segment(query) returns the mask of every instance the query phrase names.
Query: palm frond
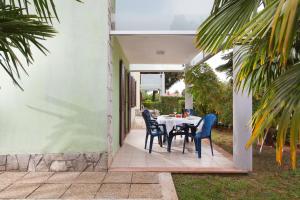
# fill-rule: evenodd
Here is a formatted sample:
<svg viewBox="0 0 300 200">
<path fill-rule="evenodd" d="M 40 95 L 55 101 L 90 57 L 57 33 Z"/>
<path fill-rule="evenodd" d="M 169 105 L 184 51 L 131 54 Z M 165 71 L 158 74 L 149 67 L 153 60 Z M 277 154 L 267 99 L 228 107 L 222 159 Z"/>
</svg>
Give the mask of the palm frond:
<svg viewBox="0 0 300 200">
<path fill-rule="evenodd" d="M 252 139 L 249 141 L 248 146 L 266 130 L 270 127 L 272 123 L 276 122 L 278 130 L 277 145 L 277 161 L 280 163 L 282 159 L 282 147 L 288 133 L 291 135 L 291 156 L 292 168 L 295 168 L 295 162 L 296 156 L 295 151 L 297 140 L 294 138 L 299 138 L 300 110 L 299 94 L 300 76 L 299 72 L 300 48 L 300 7 L 299 0 L 263 0 L 259 1 L 251 0 L 216 0 L 210 16 L 199 28 L 196 38 L 196 44 L 199 49 L 207 53 L 215 53 L 221 50 L 225 50 L 241 44 L 240 50 L 236 54 L 237 61 L 236 66 L 241 66 L 235 81 L 235 89 L 250 92 L 263 94 L 263 102 L 254 116 L 253 121 L 254 130 Z M 257 11 L 260 6 L 264 7 Z"/>
<path fill-rule="evenodd" d="M 48 38 L 53 37 L 56 33 L 52 26 L 40 21 L 36 15 L 24 15 L 21 8 L 14 8 L 8 5 L 1 8 L 0 11 L 0 58 L 1 66 L 5 71 L 12 79 L 14 83 L 22 89 L 22 88 L 16 79 L 20 79 L 20 69 L 25 73 L 27 73 L 20 59 L 20 55 L 26 59 L 27 64 L 33 63 L 33 57 L 31 49 L 32 45 L 36 47 L 46 55 L 47 50 L 45 46 L 40 42 Z"/>
<path fill-rule="evenodd" d="M 215 1 L 214 9 L 211 16 L 199 27 L 197 34 L 195 39 L 197 48 L 207 53 L 217 53 L 222 47 L 222 50 L 232 48 L 233 44 L 232 41 L 232 37 L 248 22 L 256 15 L 257 10 L 261 3 L 261 0 L 228 0 L 226 1 Z"/>
<path fill-rule="evenodd" d="M 56 9 L 55 5 L 54 0 L 0 0 L 0 10 L 2 7 L 9 6 L 13 9 L 20 8 L 18 9 L 23 9 L 21 10 L 27 13 L 25 14 L 30 14 L 29 11 L 30 7 L 33 7 L 36 13 L 33 14 L 35 14 L 41 18 L 43 20 L 47 22 L 51 22 L 52 24 L 52 19 L 54 18 L 58 20 L 59 18 Z M 75 0 L 75 1 L 79 2 L 83 2 L 80 0 Z"/>
<path fill-rule="evenodd" d="M 267 4 L 265 8 L 259 13 L 250 21 L 243 26 L 235 35 L 232 39 L 231 43 L 239 44 L 243 44 L 250 45 L 257 44 L 257 38 L 268 38 L 267 43 L 266 54 L 261 54 L 259 59 L 264 59 L 265 56 L 271 61 L 276 60 L 279 56 L 280 66 L 286 66 L 288 59 L 290 55 L 293 44 L 297 31 L 297 26 L 299 18 L 299 5 L 298 0 L 275 0 L 268 4 Z"/>
<path fill-rule="evenodd" d="M 52 20 L 55 19 L 59 20 L 55 5 L 53 0 L 0 0 L 0 65 L 19 88 L 23 89 L 18 81 L 21 77 L 21 71 L 27 75 L 24 65 L 21 60 L 25 59 L 28 66 L 30 64 L 34 61 L 31 49 L 34 46 L 46 55 L 48 51 L 46 47 L 41 42 L 54 36 L 56 32 L 52 26 Z M 74 0 L 78 2 L 83 2 L 80 0 Z"/>
<path fill-rule="evenodd" d="M 277 79 L 273 83 L 271 87 L 267 90 L 265 95 L 261 102 L 260 108 L 254 115 L 252 125 L 253 123 L 253 133 L 251 138 L 247 144 L 248 147 L 253 143 L 256 138 L 266 133 L 264 130 L 271 128 L 271 126 L 274 126 L 274 121 L 276 121 L 278 130 L 277 137 L 277 155 L 276 159 L 279 164 L 281 164 L 283 147 L 285 143 L 287 133 L 291 134 L 290 135 L 290 148 L 292 169 L 296 169 L 296 154 L 297 144 L 300 143 L 300 77 L 300 63 L 297 63 L 283 74 Z"/>
</svg>

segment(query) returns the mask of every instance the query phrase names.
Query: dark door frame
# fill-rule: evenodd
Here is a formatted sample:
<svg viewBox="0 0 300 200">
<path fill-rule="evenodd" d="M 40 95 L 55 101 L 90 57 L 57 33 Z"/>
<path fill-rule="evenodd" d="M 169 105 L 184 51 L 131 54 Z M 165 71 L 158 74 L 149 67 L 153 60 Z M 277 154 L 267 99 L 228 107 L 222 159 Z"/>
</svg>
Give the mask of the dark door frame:
<svg viewBox="0 0 300 200">
<path fill-rule="evenodd" d="M 132 88 L 132 78 L 130 74 L 130 72 L 128 72 L 127 77 L 127 85 L 128 99 L 127 104 L 128 106 L 127 108 L 128 112 L 127 110 L 128 114 L 127 112 L 128 121 L 127 128 L 128 126 L 127 135 L 130 132 L 131 128 L 131 114 L 132 98 L 132 90 L 131 92 Z"/>
<path fill-rule="evenodd" d="M 119 79 L 119 130 L 119 142 L 120 146 L 122 146 L 125 138 L 126 136 L 126 86 L 126 73 L 124 64 L 122 60 L 120 60 L 119 63 L 119 70 L 120 74 Z"/>
</svg>

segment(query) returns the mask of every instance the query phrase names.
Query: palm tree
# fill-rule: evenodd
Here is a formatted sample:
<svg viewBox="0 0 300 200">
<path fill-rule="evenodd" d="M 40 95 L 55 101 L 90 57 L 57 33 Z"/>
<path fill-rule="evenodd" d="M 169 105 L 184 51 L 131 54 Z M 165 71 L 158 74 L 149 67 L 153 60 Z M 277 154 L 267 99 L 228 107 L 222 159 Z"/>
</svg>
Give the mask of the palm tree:
<svg viewBox="0 0 300 200">
<path fill-rule="evenodd" d="M 31 64 L 34 60 L 32 53 L 32 46 L 36 47 L 45 54 L 47 53 L 47 48 L 40 42 L 54 36 L 56 32 L 53 27 L 52 24 L 53 19 L 58 20 L 58 16 L 55 7 L 54 0 L 0 0 L 0 64 L 6 73 L 19 88 L 23 90 L 19 82 L 22 72 L 27 74 L 24 63 L 21 60 L 25 60 L 27 65 Z"/>
<path fill-rule="evenodd" d="M 258 137 L 262 137 L 273 124 L 275 118 L 277 123 L 277 129 L 276 160 L 280 165 L 282 162 L 282 154 L 287 134 L 290 134 L 290 152 L 291 168 L 296 169 L 296 153 L 297 145 L 300 140 L 300 65 L 299 61 L 300 55 L 300 25 L 299 21 L 300 11 L 300 0 L 215 0 L 211 14 L 199 28 L 196 39 L 198 48 L 207 53 L 216 53 L 222 50 L 230 49 L 237 45 L 241 45 L 240 49 L 235 55 L 238 59 L 238 63 L 241 67 L 235 80 L 234 84 L 237 90 L 250 91 L 255 92 L 260 91 L 264 91 L 264 95 L 258 109 L 255 113 L 252 120 L 253 130 L 252 136 L 247 145 L 248 148 Z"/>
</svg>

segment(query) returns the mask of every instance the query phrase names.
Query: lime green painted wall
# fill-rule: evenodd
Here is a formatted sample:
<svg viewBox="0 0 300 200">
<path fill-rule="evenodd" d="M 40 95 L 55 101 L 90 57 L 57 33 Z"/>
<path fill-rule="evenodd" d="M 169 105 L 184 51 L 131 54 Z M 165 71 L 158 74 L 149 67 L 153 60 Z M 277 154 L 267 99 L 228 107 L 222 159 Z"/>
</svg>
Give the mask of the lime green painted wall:
<svg viewBox="0 0 300 200">
<path fill-rule="evenodd" d="M 107 150 L 107 120 L 106 116 L 107 108 L 107 74 L 108 52 L 108 9 L 107 0 L 85 0 L 83 4 L 72 1 L 55 1 L 60 18 L 60 24 L 56 23 L 55 27 L 59 32 L 56 38 L 48 40 L 45 44 L 51 53 L 46 57 L 37 51 L 32 52 L 36 59 L 34 65 L 29 68 L 29 77 L 23 76 L 22 81 L 25 92 L 21 91 L 13 85 L 9 78 L 1 70 L 0 111 L 0 154 L 50 153 L 73 152 L 102 152 Z"/>
<path fill-rule="evenodd" d="M 119 119 L 119 107 L 120 109 L 119 102 L 120 95 L 119 92 L 119 88 L 120 81 L 119 83 L 120 72 L 119 63 L 122 58 L 122 60 L 128 70 L 129 68 L 129 64 L 123 51 L 116 37 L 112 37 L 113 51 L 113 102 L 113 153 L 116 153 L 119 148 L 119 126 L 120 128 Z"/>
</svg>

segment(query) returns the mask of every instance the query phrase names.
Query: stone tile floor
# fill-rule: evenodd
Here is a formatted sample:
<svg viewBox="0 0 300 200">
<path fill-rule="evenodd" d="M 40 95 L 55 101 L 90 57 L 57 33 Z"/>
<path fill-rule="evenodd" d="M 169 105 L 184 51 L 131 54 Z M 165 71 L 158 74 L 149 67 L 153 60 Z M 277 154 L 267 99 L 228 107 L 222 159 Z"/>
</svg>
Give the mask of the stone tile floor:
<svg viewBox="0 0 300 200">
<path fill-rule="evenodd" d="M 109 171 L 150 171 L 163 172 L 186 173 L 241 173 L 241 170 L 236 169 L 232 160 L 232 156 L 214 144 L 214 156 L 212 156 L 210 146 L 207 141 L 203 141 L 202 146 L 202 157 L 200 160 L 195 152 L 194 143 L 191 142 L 187 144 L 185 154 L 182 153 L 183 143 L 183 139 L 179 136 L 173 140 L 172 145 L 171 153 L 167 151 L 166 145 L 159 147 L 157 139 L 154 140 L 153 149 L 152 153 L 150 154 L 144 149 L 145 135 L 145 129 L 132 129 L 130 133 L 127 136 L 124 144 L 120 149 L 114 159 L 112 164 L 109 169 Z M 148 142 L 148 148 L 149 146 L 149 140 Z"/>
<path fill-rule="evenodd" d="M 84 172 L 80 173 L 72 172 L 63 172 L 59 173 L 47 172 L 0 172 L 0 199 L 157 199 L 176 200 L 177 197 L 172 178 L 170 173 L 138 172 Z"/>
</svg>

